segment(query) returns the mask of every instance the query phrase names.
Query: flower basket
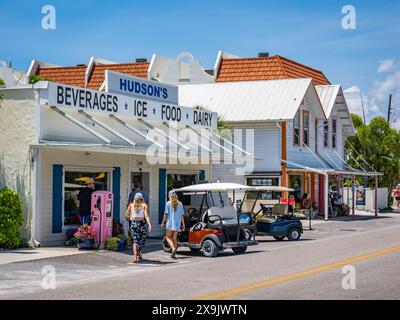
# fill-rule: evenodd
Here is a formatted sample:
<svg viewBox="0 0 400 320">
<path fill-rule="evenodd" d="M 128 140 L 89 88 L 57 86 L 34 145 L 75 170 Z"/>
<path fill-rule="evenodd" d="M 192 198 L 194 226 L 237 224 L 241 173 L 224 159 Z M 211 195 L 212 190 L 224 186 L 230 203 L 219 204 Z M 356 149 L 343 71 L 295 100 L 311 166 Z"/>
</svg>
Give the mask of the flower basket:
<svg viewBox="0 0 400 320">
<path fill-rule="evenodd" d="M 80 249 L 90 249 L 95 248 L 95 234 L 93 229 L 90 225 L 86 224 L 80 226 L 76 232 L 75 231 L 74 236 L 77 240 L 77 247 Z"/>
</svg>

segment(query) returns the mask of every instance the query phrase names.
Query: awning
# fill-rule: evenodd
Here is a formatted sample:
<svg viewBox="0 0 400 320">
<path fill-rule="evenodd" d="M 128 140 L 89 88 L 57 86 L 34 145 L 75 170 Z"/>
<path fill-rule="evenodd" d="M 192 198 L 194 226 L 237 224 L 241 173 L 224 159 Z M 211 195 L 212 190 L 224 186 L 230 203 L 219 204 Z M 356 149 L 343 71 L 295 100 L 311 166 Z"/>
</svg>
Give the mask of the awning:
<svg viewBox="0 0 400 320">
<path fill-rule="evenodd" d="M 325 175 L 337 175 L 360 176 L 381 176 L 384 174 L 379 172 L 361 171 L 356 169 L 349 166 L 344 167 L 346 168 L 340 169 L 335 169 L 331 167 L 329 168 L 313 167 L 307 166 L 293 162 L 289 161 L 282 160 L 282 162 L 284 162 L 288 165 L 287 168 L 288 172 L 289 170 L 302 171 L 313 172 Z"/>
<path fill-rule="evenodd" d="M 110 152 L 127 154 L 148 155 L 146 151 L 150 148 L 157 149 L 157 155 L 167 156 L 173 153 L 186 153 L 185 158 L 190 159 L 206 157 L 215 162 L 222 163 L 226 154 L 233 156 L 238 154 L 249 159 L 253 159 L 249 153 L 233 143 L 227 140 L 222 143 L 214 129 L 206 129 L 207 135 L 203 135 L 201 130 L 192 128 L 186 125 L 179 126 L 165 122 L 137 119 L 109 114 L 94 113 L 89 111 L 75 110 L 55 106 L 41 105 L 40 110 L 41 127 L 39 143 L 31 147 L 46 149 L 52 148 L 70 150 L 89 150 L 95 152 Z M 189 131 L 193 139 L 185 139 L 184 133 Z"/>
</svg>

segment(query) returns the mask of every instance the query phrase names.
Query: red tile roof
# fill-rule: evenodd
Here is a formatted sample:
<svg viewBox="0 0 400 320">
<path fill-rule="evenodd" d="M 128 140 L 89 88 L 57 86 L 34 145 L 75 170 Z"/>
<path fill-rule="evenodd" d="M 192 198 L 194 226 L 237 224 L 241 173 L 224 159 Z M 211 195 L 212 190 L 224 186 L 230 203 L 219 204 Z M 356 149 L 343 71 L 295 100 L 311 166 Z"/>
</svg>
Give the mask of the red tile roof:
<svg viewBox="0 0 400 320">
<path fill-rule="evenodd" d="M 134 76 L 143 78 L 147 78 L 147 74 L 149 63 L 147 62 L 140 62 L 136 63 L 115 64 L 107 65 L 95 65 L 92 70 L 87 87 L 94 89 L 99 89 L 102 84 L 104 80 L 105 70 L 110 70 Z"/>
<path fill-rule="evenodd" d="M 61 67 L 37 68 L 36 75 L 40 76 L 40 78 L 52 81 L 70 85 L 84 87 L 86 66 L 75 66 L 71 67 Z"/>
<path fill-rule="evenodd" d="M 98 90 L 102 84 L 105 76 L 105 70 L 111 70 L 143 78 L 147 78 L 147 74 L 149 63 L 147 62 L 140 62 L 136 63 L 112 64 L 102 65 L 98 64 L 93 66 L 91 74 L 88 82 L 87 87 Z M 83 87 L 85 86 L 85 73 L 87 66 L 60 67 L 37 68 L 36 75 L 48 80 L 65 84 Z"/>
<path fill-rule="evenodd" d="M 263 80 L 271 80 L 297 78 L 312 78 L 315 85 L 322 85 L 331 84 L 322 72 L 296 62 L 278 55 L 268 57 L 222 59 L 216 79 L 216 82 L 229 82 L 240 81 Z"/>
</svg>

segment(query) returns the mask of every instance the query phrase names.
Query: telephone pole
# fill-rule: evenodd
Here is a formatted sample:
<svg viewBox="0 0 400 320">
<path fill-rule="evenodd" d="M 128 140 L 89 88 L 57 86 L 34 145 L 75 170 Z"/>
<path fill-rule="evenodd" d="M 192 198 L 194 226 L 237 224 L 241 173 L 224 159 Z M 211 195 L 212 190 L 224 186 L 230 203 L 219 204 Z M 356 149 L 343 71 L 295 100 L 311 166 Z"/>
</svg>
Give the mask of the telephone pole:
<svg viewBox="0 0 400 320">
<path fill-rule="evenodd" d="M 388 109 L 387 120 L 390 126 L 391 107 L 392 108 L 391 104 L 392 98 L 392 94 L 390 94 L 389 97 L 389 102 Z"/>
</svg>

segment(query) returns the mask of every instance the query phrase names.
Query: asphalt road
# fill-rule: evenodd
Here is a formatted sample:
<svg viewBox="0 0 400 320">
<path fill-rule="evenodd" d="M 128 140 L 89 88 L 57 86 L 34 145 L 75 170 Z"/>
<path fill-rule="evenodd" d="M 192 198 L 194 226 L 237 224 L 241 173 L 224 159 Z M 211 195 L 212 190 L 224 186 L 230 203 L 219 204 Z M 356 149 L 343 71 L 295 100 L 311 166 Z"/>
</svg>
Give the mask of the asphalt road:
<svg viewBox="0 0 400 320">
<path fill-rule="evenodd" d="M 181 299 L 356 299 L 400 299 L 400 215 L 392 214 L 376 219 L 359 218 L 346 221 L 332 221 L 316 225 L 314 231 L 305 231 L 302 240 L 296 242 L 284 241 L 279 242 L 267 237 L 258 237 L 260 245 L 251 247 L 245 255 L 236 255 L 227 251 L 218 257 L 210 259 L 198 255 L 194 255 L 184 248 L 180 249 L 177 261 L 171 260 L 169 255 L 159 250 L 159 243 L 148 244 L 144 262 L 139 265 L 129 263 L 132 257 L 129 253 L 100 252 L 0 265 L 0 299 Z M 44 277 L 41 269 L 46 266 L 48 270 L 55 269 L 55 289 L 44 289 L 42 285 Z M 350 275 L 342 273 L 342 267 L 349 268 L 354 267 L 355 277 L 355 289 L 344 289 L 342 285 L 343 278 Z"/>
</svg>

